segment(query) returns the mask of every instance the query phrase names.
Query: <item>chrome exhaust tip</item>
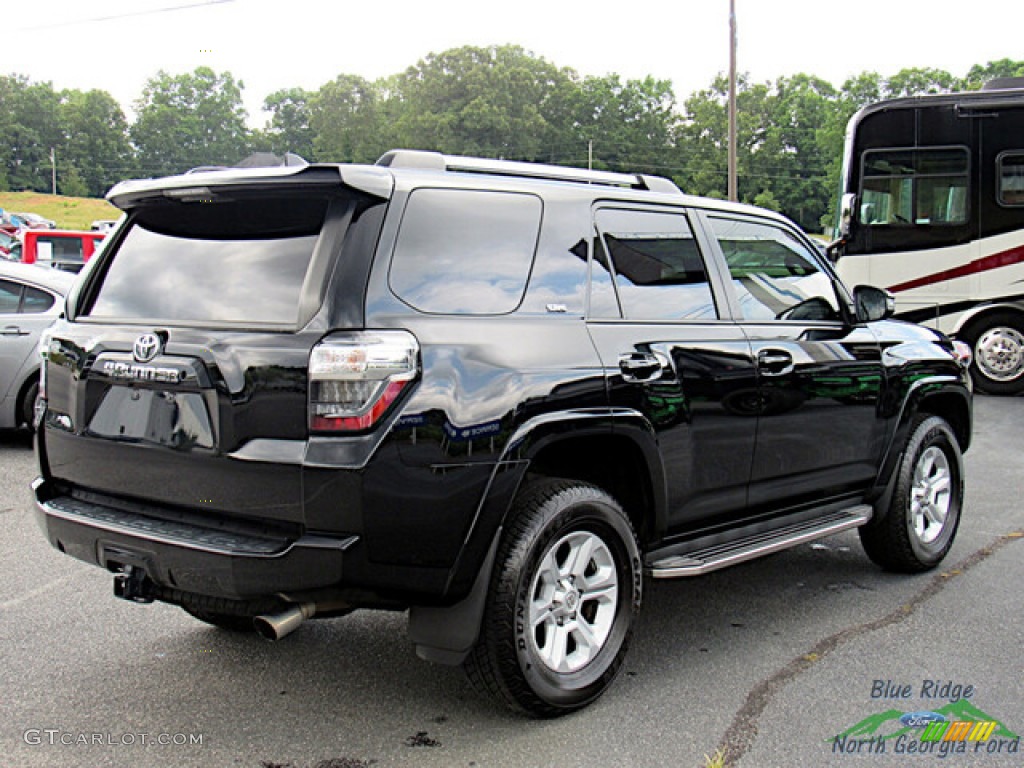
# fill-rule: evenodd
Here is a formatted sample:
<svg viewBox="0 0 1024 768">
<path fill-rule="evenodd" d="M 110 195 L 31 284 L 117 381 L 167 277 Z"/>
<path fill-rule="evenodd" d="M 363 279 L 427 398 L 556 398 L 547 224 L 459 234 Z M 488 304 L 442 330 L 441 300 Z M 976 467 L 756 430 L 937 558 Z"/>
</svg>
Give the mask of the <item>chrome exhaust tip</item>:
<svg viewBox="0 0 1024 768">
<path fill-rule="evenodd" d="M 302 603 L 294 605 L 286 610 L 276 614 L 254 616 L 253 623 L 254 629 L 264 638 L 271 641 L 280 640 L 295 630 L 306 620 L 313 617 L 316 611 L 316 605 L 312 603 Z"/>
</svg>

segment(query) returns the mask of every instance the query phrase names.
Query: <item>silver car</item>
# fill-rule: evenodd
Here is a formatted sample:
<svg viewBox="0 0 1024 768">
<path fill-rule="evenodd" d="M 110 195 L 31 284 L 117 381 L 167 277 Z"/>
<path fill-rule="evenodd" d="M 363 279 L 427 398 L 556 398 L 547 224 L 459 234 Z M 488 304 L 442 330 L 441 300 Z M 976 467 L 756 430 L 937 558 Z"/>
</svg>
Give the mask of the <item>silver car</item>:
<svg viewBox="0 0 1024 768">
<path fill-rule="evenodd" d="M 40 359 L 37 349 L 42 332 L 51 325 L 63 309 L 65 296 L 76 278 L 73 274 L 43 267 L 0 261 L 0 428 L 12 428 L 32 425 L 33 409 L 38 390 Z"/>
</svg>

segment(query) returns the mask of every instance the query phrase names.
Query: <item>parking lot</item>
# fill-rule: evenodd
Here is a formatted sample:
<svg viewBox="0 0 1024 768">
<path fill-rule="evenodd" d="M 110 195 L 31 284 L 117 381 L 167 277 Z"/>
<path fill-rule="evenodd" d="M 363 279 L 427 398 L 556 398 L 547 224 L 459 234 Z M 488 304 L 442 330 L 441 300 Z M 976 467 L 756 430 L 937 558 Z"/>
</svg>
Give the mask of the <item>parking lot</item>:
<svg viewBox="0 0 1024 768">
<path fill-rule="evenodd" d="M 720 748 L 741 766 L 909 765 L 1016 766 L 1024 764 L 1016 736 L 1024 732 L 1024 692 L 1020 652 L 1024 639 L 1019 589 L 1024 580 L 1024 402 L 1019 398 L 976 397 L 974 445 L 967 455 L 967 500 L 958 540 L 941 570 L 914 577 L 885 574 L 869 562 L 852 532 L 694 580 L 648 582 L 640 624 L 622 675 L 606 696 L 581 713 L 550 722 L 517 718 L 476 695 L 459 671 L 416 660 L 400 614 L 365 612 L 309 624 L 280 643 L 219 632 L 166 605 L 137 606 L 112 598 L 110 575 L 51 551 L 29 511 L 28 485 L 36 470 L 30 442 L 24 434 L 0 433 L 0 734 L 0 766 L 217 766 L 355 768 L 366 766 L 700 766 Z M 943 710 L 957 718 L 998 721 L 999 727 L 986 742 L 960 742 L 963 752 L 909 752 L 907 739 L 871 739 L 898 730 L 891 713 Z M 947 709 L 958 693 L 960 709 Z"/>
</svg>

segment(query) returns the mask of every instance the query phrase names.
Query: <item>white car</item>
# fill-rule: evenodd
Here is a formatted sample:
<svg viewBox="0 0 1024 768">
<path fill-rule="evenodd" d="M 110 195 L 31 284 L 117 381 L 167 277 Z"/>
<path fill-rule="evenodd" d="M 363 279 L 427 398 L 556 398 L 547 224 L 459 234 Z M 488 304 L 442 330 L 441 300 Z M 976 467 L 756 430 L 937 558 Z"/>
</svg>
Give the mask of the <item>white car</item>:
<svg viewBox="0 0 1024 768">
<path fill-rule="evenodd" d="M 34 405 L 38 391 L 39 373 L 41 359 L 37 350 L 41 334 L 51 325 L 63 309 L 64 298 L 74 281 L 75 275 L 58 270 L 17 263 L 0 262 L 0 428 L 32 427 Z"/>
<path fill-rule="evenodd" d="M 28 212 L 16 212 L 11 215 L 21 220 L 28 228 L 41 229 L 56 229 L 56 222 L 34 213 Z"/>
</svg>

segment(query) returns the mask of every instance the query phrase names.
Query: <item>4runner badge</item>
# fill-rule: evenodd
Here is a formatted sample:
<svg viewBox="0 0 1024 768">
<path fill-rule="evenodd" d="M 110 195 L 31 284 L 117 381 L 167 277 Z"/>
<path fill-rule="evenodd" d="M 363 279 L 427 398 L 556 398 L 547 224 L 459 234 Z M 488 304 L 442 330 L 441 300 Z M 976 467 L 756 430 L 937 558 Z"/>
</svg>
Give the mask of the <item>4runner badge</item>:
<svg viewBox="0 0 1024 768">
<path fill-rule="evenodd" d="M 135 342 L 133 346 L 133 356 L 136 361 L 142 363 L 149 362 L 155 358 L 160 351 L 161 342 L 159 337 L 156 334 L 148 333 L 140 336 Z"/>
</svg>

